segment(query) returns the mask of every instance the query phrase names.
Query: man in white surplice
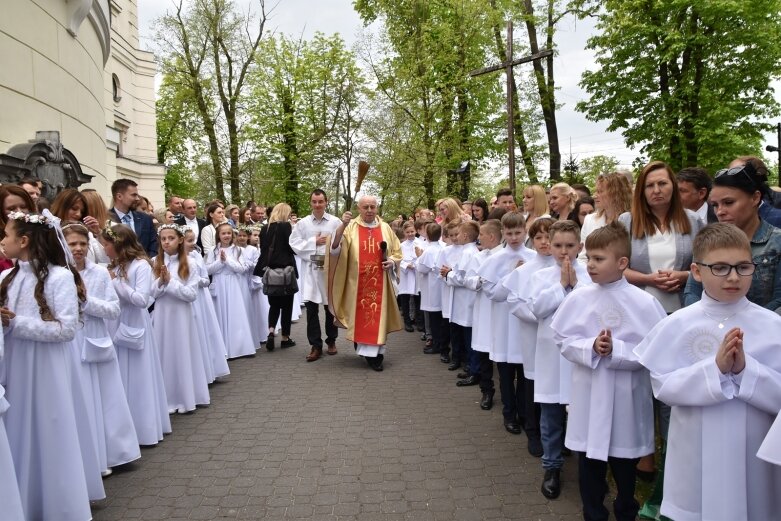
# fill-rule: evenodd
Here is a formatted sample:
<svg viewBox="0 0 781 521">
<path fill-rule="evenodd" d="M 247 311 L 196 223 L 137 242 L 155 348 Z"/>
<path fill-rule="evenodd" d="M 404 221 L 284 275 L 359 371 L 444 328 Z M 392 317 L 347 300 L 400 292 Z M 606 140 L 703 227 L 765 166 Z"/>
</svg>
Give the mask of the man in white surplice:
<svg viewBox="0 0 781 521">
<path fill-rule="evenodd" d="M 290 246 L 299 257 L 302 265 L 303 289 L 303 299 L 306 309 L 307 335 L 311 350 L 306 360 L 310 362 L 318 360 L 322 355 L 323 345 L 319 317 L 319 305 L 325 308 L 325 326 L 327 351 L 329 355 L 335 355 L 337 351 L 335 344 L 338 331 L 328 307 L 326 273 L 321 262 L 319 266 L 311 260 L 311 255 L 325 255 L 328 236 L 332 235 L 341 223 L 340 219 L 326 212 L 327 196 L 323 190 L 315 189 L 310 196 L 310 206 L 313 213 L 298 221 L 289 239 Z"/>
</svg>

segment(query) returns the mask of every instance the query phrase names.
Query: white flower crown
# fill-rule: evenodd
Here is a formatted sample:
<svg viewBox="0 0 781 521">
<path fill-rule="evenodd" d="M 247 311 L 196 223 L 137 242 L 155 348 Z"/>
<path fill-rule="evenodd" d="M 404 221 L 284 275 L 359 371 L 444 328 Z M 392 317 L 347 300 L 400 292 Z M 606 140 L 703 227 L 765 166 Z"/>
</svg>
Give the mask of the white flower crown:
<svg viewBox="0 0 781 521">
<path fill-rule="evenodd" d="M 186 231 L 189 227 L 182 226 L 175 224 L 163 224 L 159 226 L 157 231 L 158 235 L 164 230 L 172 230 L 176 231 L 179 235 L 184 236 Z"/>
<path fill-rule="evenodd" d="M 54 220 L 46 215 L 34 214 L 30 214 L 18 211 L 8 212 L 8 219 L 11 220 L 21 221 L 32 224 L 39 224 L 46 225 L 51 228 L 53 228 L 55 224 Z"/>
</svg>

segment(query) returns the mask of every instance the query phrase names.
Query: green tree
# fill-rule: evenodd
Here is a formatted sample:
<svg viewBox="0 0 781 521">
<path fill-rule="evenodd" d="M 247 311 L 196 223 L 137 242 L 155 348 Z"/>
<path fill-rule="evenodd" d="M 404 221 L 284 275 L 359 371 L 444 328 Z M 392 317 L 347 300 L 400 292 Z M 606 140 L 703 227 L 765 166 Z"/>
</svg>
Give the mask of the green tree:
<svg viewBox="0 0 781 521">
<path fill-rule="evenodd" d="M 600 155 L 590 156 L 579 161 L 578 182 L 586 185 L 590 187 L 595 187 L 597 177 L 601 174 L 613 172 L 617 169 L 619 162 L 614 156 Z"/>
<path fill-rule="evenodd" d="M 171 77 L 170 81 L 189 95 L 198 114 L 206 138 L 217 197 L 226 201 L 225 178 L 226 169 L 230 193 L 230 201 L 238 204 L 241 199 L 240 187 L 241 169 L 241 126 L 243 122 L 242 101 L 246 81 L 255 61 L 256 51 L 262 39 L 266 20 L 265 0 L 258 0 L 259 12 L 256 17 L 239 12 L 233 0 L 196 0 L 186 8 L 181 0 L 173 11 L 156 20 L 156 42 L 163 55 L 163 73 Z"/>
<path fill-rule="evenodd" d="M 597 69 L 584 73 L 581 84 L 589 94 L 589 99 L 578 104 L 577 109 L 585 113 L 588 119 L 609 121 L 609 131 L 621 130 L 628 146 L 642 145 L 641 154 L 669 162 L 675 171 L 685 166 L 699 165 L 712 170 L 722 167 L 737 155 L 759 153 L 763 126 L 755 122 L 779 115 L 779 105 L 770 82 L 781 74 L 781 22 L 779 0 L 605 0 L 598 16 L 597 34 L 589 40 L 588 47 L 596 52 Z"/>
</svg>

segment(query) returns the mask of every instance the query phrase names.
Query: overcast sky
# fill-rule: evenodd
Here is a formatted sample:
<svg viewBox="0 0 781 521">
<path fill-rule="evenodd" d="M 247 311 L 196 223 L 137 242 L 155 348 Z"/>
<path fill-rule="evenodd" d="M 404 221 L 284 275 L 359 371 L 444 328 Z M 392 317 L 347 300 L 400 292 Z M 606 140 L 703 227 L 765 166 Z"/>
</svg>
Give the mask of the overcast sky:
<svg viewBox="0 0 781 521">
<path fill-rule="evenodd" d="M 572 153 L 579 159 L 599 154 L 616 156 L 622 166 L 630 167 L 633 160 L 640 153 L 626 148 L 620 134 L 605 132 L 606 122 L 595 123 L 587 121 L 583 115 L 574 110 L 575 103 L 587 97 L 578 85 L 582 72 L 594 64 L 592 52 L 585 50 L 586 40 L 594 30 L 592 22 L 571 18 L 561 21 L 556 36 L 559 51 L 554 64 L 557 87 L 557 101 L 563 106 L 556 112 L 562 153 L 566 157 L 571 147 Z M 269 28 L 274 31 L 296 36 L 303 34 L 306 39 L 318 31 L 328 34 L 339 33 L 350 47 L 356 40 L 362 28 L 361 20 L 353 8 L 351 0 L 279 0 L 271 16 Z M 151 48 L 151 26 L 154 19 L 160 16 L 173 5 L 172 0 L 138 0 L 140 30 L 143 48 Z M 257 0 L 235 0 L 244 9 L 250 8 L 257 11 Z M 774 135 L 770 135 L 769 144 L 775 144 Z M 270 6 L 275 0 L 267 0 Z"/>
</svg>

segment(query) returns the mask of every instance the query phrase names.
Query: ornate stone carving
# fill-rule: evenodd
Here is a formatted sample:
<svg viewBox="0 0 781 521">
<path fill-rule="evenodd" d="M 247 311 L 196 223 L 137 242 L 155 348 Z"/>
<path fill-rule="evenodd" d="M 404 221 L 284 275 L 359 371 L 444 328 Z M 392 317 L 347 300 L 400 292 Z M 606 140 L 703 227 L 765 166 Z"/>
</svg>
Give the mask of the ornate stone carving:
<svg viewBox="0 0 781 521">
<path fill-rule="evenodd" d="M 61 144 L 59 131 L 38 131 L 35 138 L 27 143 L 14 145 L 4 154 L 0 154 L 0 183 L 5 184 L 15 183 L 26 177 L 40 179 L 43 183 L 42 195 L 51 202 L 63 188 L 76 188 L 83 184 L 90 182 L 93 176 L 84 173 L 76 157 Z"/>
</svg>

